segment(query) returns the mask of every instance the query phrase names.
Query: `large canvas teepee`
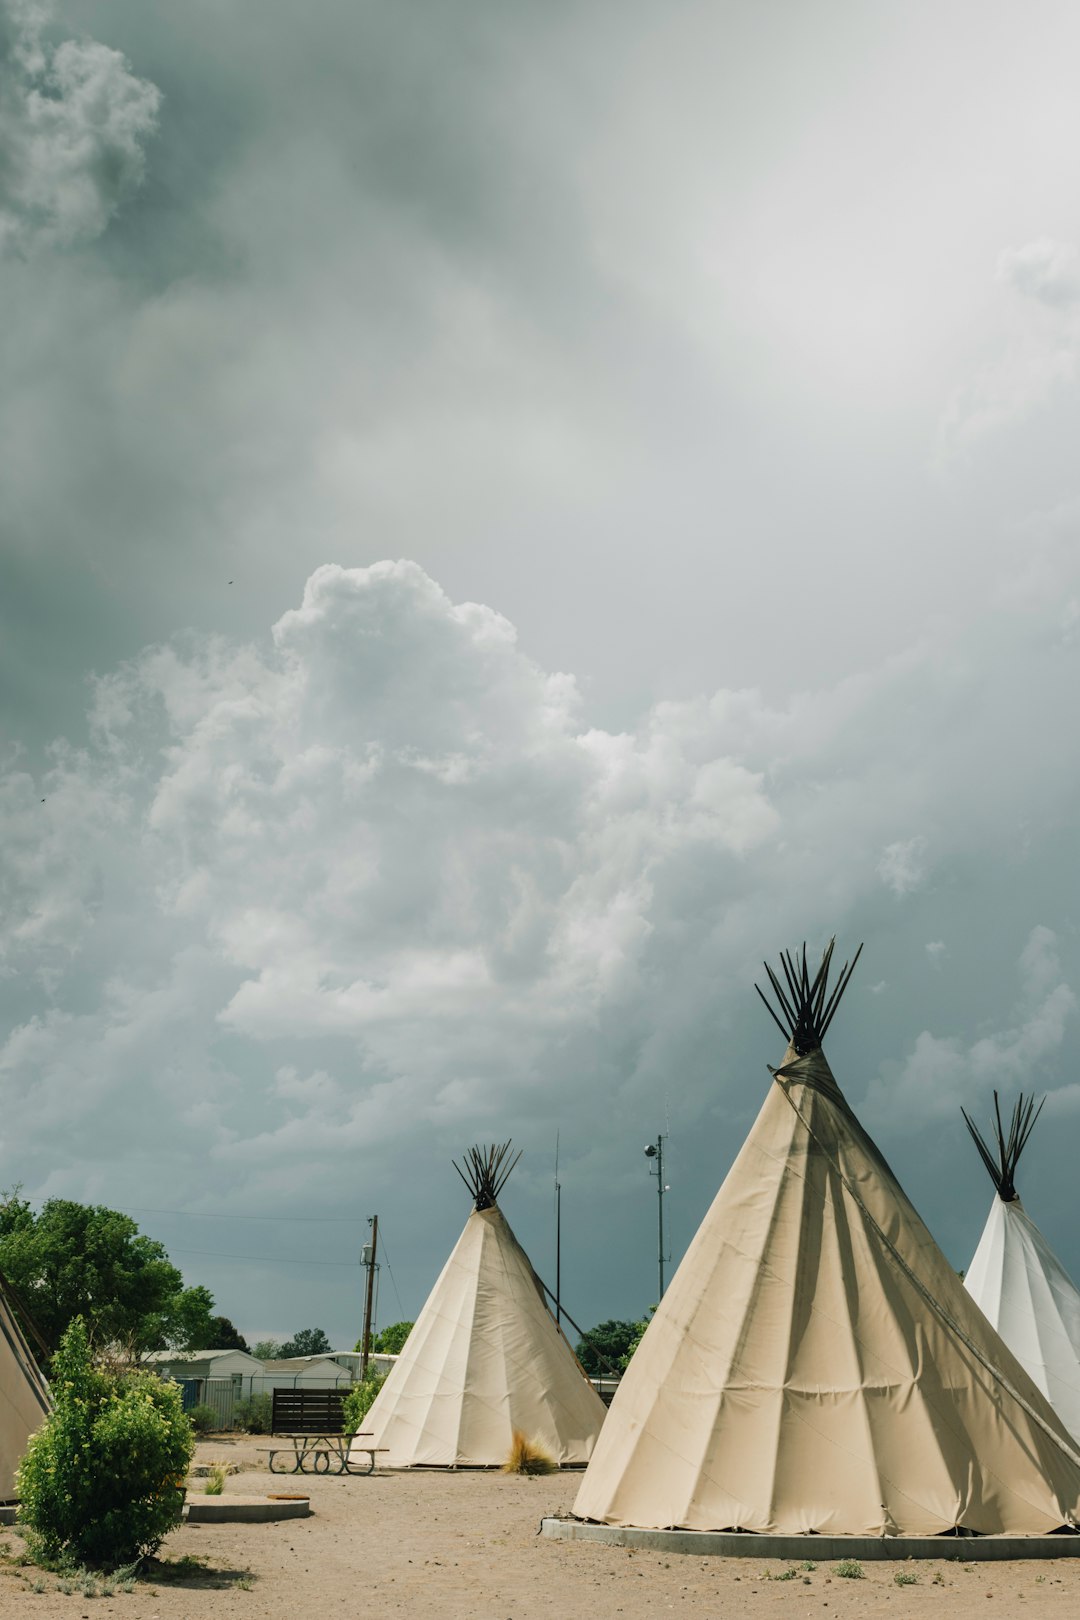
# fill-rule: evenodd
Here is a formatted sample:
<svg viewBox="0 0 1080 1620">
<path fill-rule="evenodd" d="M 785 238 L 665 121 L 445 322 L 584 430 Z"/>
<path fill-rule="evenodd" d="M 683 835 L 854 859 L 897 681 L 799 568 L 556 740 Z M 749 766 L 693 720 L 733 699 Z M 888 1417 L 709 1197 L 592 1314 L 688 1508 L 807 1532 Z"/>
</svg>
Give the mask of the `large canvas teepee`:
<svg viewBox="0 0 1080 1620">
<path fill-rule="evenodd" d="M 1051 1532 L 1080 1512 L 1080 1457 L 1051 1408 L 979 1312 L 840 1092 L 820 1046 L 851 970 L 828 993 L 831 944 L 812 983 L 803 959 L 784 958 L 785 986 L 770 973 L 779 1011 L 772 1014 L 790 1043 L 754 1125 L 623 1377 L 574 1506 L 579 1517 L 626 1526 L 885 1536 L 945 1532 Z"/>
<path fill-rule="evenodd" d="M 8 1301 L 3 1284 L 0 1279 L 0 1502 L 14 1496 L 16 1468 L 26 1450 L 29 1437 L 41 1424 L 48 1413 L 50 1405 L 47 1385 L 30 1352 Z"/>
<path fill-rule="evenodd" d="M 1042 1106 L 1020 1095 L 1006 1134 L 995 1091 L 994 1145 L 988 1146 L 964 1110 L 964 1118 L 993 1181 L 996 1194 L 979 1244 L 965 1278 L 965 1287 L 1075 1437 L 1080 1435 L 1080 1293 L 1025 1209 L 1017 1193 L 1014 1179 L 1018 1161 Z"/>
<path fill-rule="evenodd" d="M 499 1466 L 508 1458 L 514 1429 L 540 1445 L 560 1466 L 587 1462 L 606 1412 L 544 1302 L 542 1286 L 497 1204 L 498 1195 L 513 1165 L 507 1145 L 469 1152 L 462 1174 L 475 1205 L 400 1354 L 363 1423 L 375 1446 L 386 1447 L 388 1466 Z"/>
</svg>

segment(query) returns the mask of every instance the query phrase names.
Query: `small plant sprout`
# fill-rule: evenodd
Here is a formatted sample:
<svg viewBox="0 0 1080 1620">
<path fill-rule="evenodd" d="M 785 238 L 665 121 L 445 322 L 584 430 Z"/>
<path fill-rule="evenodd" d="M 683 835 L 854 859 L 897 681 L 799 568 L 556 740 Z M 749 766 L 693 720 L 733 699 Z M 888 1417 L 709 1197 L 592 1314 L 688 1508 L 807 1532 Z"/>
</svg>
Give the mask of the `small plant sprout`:
<svg viewBox="0 0 1080 1620">
<path fill-rule="evenodd" d="M 800 1564 L 800 1569 L 805 1572 L 813 1572 L 817 1570 L 817 1563 L 812 1560 L 805 1560 Z"/>
<path fill-rule="evenodd" d="M 204 1488 L 205 1494 L 217 1496 L 223 1493 L 226 1476 L 226 1468 L 219 1464 L 212 1468 L 206 1480 Z"/>
<path fill-rule="evenodd" d="M 918 1575 L 912 1571 L 901 1570 L 896 1572 L 893 1577 L 894 1583 L 899 1587 L 904 1587 L 913 1585 L 918 1583 Z"/>
<path fill-rule="evenodd" d="M 864 1573 L 860 1561 L 853 1559 L 841 1559 L 836 1566 L 836 1573 L 838 1577 L 849 1579 L 864 1579 Z"/>
</svg>

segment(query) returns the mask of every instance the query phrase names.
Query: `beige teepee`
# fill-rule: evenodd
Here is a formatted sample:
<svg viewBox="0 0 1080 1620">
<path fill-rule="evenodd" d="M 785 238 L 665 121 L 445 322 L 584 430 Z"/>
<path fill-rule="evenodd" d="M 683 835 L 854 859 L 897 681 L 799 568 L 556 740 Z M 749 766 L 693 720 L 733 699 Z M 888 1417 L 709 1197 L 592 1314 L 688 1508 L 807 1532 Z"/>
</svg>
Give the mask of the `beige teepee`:
<svg viewBox="0 0 1080 1620">
<path fill-rule="evenodd" d="M 50 1405 L 48 1387 L 28 1347 L 9 1303 L 3 1282 L 0 1277 L 0 1501 L 11 1499 L 14 1495 L 16 1469 L 26 1449 L 29 1437 L 40 1425 L 48 1413 Z"/>
<path fill-rule="evenodd" d="M 830 998 L 827 991 L 831 944 L 812 984 L 803 959 L 784 958 L 786 988 L 770 973 L 788 1046 L 762 1109 L 625 1374 L 575 1503 L 577 1516 L 626 1526 L 886 1536 L 967 1530 L 985 1533 L 1051 1533 L 1080 1511 L 1080 1456 L 1052 1409 L 973 1303 L 838 1089 L 820 1046 L 851 972 L 845 968 Z"/>
<path fill-rule="evenodd" d="M 512 1166 L 507 1145 L 469 1152 L 463 1174 L 476 1206 L 362 1426 L 375 1446 L 387 1448 L 383 1462 L 390 1466 L 501 1466 L 507 1458 L 516 1429 L 562 1465 L 587 1462 L 606 1412 L 543 1300 L 543 1288 L 496 1202 Z"/>
</svg>

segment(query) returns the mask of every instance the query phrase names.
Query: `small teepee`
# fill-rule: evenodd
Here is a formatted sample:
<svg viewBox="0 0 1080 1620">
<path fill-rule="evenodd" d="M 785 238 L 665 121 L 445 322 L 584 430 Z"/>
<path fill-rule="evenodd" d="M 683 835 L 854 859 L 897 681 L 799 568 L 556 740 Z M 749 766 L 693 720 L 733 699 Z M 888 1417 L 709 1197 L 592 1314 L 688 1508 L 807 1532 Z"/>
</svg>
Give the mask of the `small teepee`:
<svg viewBox="0 0 1080 1620">
<path fill-rule="evenodd" d="M 10 1500 L 14 1497 L 16 1468 L 26 1450 L 29 1437 L 42 1424 L 50 1409 L 48 1387 L 27 1345 L 10 1302 L 4 1281 L 0 1277 L 0 1501 Z"/>
<path fill-rule="evenodd" d="M 768 971 L 777 1006 L 768 1008 L 789 1044 L 755 1122 L 624 1375 L 574 1505 L 578 1517 L 624 1526 L 887 1537 L 899 1534 L 1053 1532 L 1080 1510 L 1080 1455 L 1051 1408 L 975 1306 L 838 1088 L 820 1046 L 851 974 L 846 966 L 829 994 L 831 943 L 813 980 L 803 955 L 782 957 L 784 982 Z"/>
<path fill-rule="evenodd" d="M 1015 1184 L 1016 1167 L 1043 1105 L 1020 1096 L 1014 1108 L 1008 1131 L 1003 1127 L 998 1094 L 994 1093 L 993 1146 L 988 1145 L 964 1109 L 964 1119 L 994 1184 L 996 1194 L 978 1246 L 965 1278 L 965 1287 L 1058 1414 L 1068 1430 L 1080 1438 L 1080 1293 L 1021 1203 Z"/>
<path fill-rule="evenodd" d="M 470 1149 L 463 1168 L 455 1164 L 475 1203 L 461 1235 L 363 1424 L 374 1445 L 385 1448 L 387 1466 L 496 1467 L 506 1462 L 517 1431 L 562 1466 L 588 1462 L 606 1412 L 545 1303 L 542 1286 L 498 1205 L 498 1196 L 516 1162 L 506 1145 Z"/>
</svg>

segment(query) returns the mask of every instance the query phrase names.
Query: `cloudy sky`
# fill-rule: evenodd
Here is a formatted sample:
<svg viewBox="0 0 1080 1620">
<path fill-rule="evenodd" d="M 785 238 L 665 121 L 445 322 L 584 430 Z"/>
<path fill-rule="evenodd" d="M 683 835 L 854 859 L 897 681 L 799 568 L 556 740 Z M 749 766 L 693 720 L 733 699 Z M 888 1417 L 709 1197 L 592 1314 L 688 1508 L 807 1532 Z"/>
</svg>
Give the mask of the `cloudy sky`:
<svg viewBox="0 0 1080 1620">
<path fill-rule="evenodd" d="M 0 894 L 0 1185 L 127 1208 L 252 1336 L 322 1324 L 343 1345 L 360 1331 L 359 1245 L 376 1210 L 386 1245 L 379 1319 L 415 1314 L 468 1209 L 450 1160 L 472 1141 L 512 1138 L 526 1151 L 503 1202 L 542 1275 L 553 1278 L 553 1150 L 560 1134 L 566 1304 L 581 1322 L 640 1314 L 656 1297 L 655 1189 L 641 1148 L 669 1132 L 667 1215 L 677 1261 L 761 1103 L 778 1039 L 752 989 L 762 958 L 803 939 L 867 945 L 828 1049 L 840 1081 L 957 1267 L 970 1259 L 992 1192 L 958 1116 L 1023 1087 L 1051 1093 L 1019 1178 L 1030 1211 L 1076 1275 L 1080 1089 L 1066 1060 L 1077 1025 L 1080 426 L 1080 26 L 1073 5 L 912 4 L 485 0 L 316 0 L 301 10 L 276 0 L 0 0 Z"/>
</svg>

